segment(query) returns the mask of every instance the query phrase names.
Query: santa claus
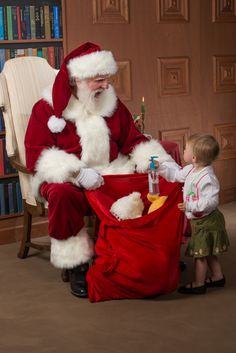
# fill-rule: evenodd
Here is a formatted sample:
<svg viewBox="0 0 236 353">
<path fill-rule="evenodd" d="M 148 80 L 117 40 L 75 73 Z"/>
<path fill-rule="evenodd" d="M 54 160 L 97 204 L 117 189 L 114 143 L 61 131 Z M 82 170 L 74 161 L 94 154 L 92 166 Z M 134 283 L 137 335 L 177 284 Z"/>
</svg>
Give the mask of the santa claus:
<svg viewBox="0 0 236 353">
<path fill-rule="evenodd" d="M 158 155 L 161 160 L 174 161 L 156 140 L 147 138 L 136 129 L 131 114 L 116 95 L 114 89 L 109 82 L 109 77 L 117 72 L 117 65 L 110 51 L 101 50 L 99 46 L 91 43 L 85 43 L 70 53 L 65 59 L 52 87 L 48 87 L 43 93 L 43 98 L 34 105 L 28 126 L 25 141 L 27 167 L 33 174 L 33 187 L 36 197 L 48 201 L 49 233 L 51 240 L 51 263 L 58 268 L 68 269 L 72 294 L 81 297 L 87 297 L 86 273 L 88 269 L 88 263 L 94 255 L 94 246 L 84 226 L 84 216 L 88 213 L 89 207 L 84 191 L 99 188 L 104 182 L 102 175 L 109 174 L 115 174 L 144 173 L 148 168 L 150 155 Z"/>
</svg>

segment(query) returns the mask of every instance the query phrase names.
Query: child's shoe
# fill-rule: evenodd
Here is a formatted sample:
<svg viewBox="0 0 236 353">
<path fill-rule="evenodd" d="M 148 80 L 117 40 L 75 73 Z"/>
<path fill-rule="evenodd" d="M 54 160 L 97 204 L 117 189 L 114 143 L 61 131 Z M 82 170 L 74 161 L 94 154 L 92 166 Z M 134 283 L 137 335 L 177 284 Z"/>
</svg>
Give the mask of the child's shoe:
<svg viewBox="0 0 236 353">
<path fill-rule="evenodd" d="M 206 285 L 195 287 L 192 286 L 192 283 L 190 283 L 190 287 L 183 286 L 179 287 L 178 292 L 182 294 L 205 294 L 207 289 L 206 286 Z"/>
<path fill-rule="evenodd" d="M 209 277 L 205 282 L 205 284 L 207 288 L 218 287 L 224 287 L 226 282 L 226 280 L 224 276 L 223 278 L 219 280 L 213 281 L 211 277 Z"/>
</svg>

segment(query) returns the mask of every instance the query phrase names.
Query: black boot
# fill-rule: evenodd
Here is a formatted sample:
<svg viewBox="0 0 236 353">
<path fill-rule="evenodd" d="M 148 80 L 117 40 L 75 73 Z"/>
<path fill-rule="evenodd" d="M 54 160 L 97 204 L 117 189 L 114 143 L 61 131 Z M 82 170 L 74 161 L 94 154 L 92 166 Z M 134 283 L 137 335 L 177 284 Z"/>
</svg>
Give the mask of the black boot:
<svg viewBox="0 0 236 353">
<path fill-rule="evenodd" d="M 79 297 L 85 298 L 88 297 L 88 292 L 86 279 L 86 275 L 89 268 L 89 265 L 86 263 L 69 270 L 69 277 L 71 289 L 71 293 L 76 296 Z"/>
<path fill-rule="evenodd" d="M 180 269 L 181 272 L 185 271 L 187 267 L 186 263 L 184 261 L 180 261 L 179 263 Z"/>
</svg>

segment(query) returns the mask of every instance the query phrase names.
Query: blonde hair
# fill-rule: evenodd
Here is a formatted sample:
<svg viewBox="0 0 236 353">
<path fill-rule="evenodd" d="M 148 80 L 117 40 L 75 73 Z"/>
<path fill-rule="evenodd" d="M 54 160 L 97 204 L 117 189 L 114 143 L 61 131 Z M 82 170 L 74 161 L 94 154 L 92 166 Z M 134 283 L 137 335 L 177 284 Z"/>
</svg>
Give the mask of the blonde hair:
<svg viewBox="0 0 236 353">
<path fill-rule="evenodd" d="M 197 160 L 197 162 L 201 162 L 202 163 L 206 166 L 211 164 L 218 156 L 220 151 L 219 145 L 215 138 L 211 135 L 205 134 L 195 134 L 190 136 L 187 140 L 187 142 L 189 142 L 193 144 L 193 153 Z"/>
</svg>

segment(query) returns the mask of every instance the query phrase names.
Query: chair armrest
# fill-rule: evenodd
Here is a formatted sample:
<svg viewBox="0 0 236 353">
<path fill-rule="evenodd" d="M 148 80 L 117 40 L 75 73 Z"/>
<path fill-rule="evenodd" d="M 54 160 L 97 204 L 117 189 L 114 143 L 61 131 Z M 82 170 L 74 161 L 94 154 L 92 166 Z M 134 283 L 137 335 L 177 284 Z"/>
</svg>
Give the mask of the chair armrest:
<svg viewBox="0 0 236 353">
<path fill-rule="evenodd" d="M 10 156 L 12 157 L 9 157 L 10 162 L 13 167 L 19 171 L 25 174 L 32 174 L 32 173 L 28 171 L 26 167 L 18 160 L 17 159 L 15 156 Z"/>
</svg>

